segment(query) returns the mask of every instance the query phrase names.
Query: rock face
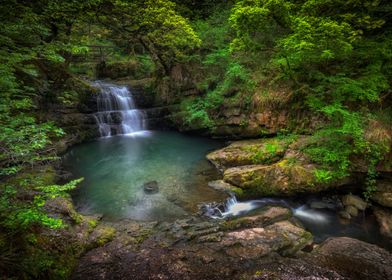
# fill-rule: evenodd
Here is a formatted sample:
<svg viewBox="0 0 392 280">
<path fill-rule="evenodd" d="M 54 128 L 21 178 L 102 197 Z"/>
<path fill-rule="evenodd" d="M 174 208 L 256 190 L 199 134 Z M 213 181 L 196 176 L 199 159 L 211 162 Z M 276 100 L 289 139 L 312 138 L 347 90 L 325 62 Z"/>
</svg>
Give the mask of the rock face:
<svg viewBox="0 0 392 280">
<path fill-rule="evenodd" d="M 392 208 L 392 182 L 390 181 L 381 181 L 377 183 L 377 188 L 376 192 L 372 195 L 372 200 L 383 206 Z"/>
</svg>

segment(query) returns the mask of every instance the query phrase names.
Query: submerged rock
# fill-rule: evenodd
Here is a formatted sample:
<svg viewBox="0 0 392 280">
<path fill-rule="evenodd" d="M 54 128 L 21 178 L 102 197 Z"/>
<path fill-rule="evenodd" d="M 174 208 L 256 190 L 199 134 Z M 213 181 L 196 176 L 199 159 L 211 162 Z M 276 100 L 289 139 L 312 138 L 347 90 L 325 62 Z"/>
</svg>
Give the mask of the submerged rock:
<svg viewBox="0 0 392 280">
<path fill-rule="evenodd" d="M 345 210 L 351 217 L 355 217 L 358 216 L 358 208 L 355 207 L 351 205 L 347 205 L 349 206 L 346 206 Z"/>
<path fill-rule="evenodd" d="M 158 192 L 159 190 L 158 182 L 156 181 L 150 181 L 143 184 L 143 186 L 144 192 L 148 194 L 153 194 Z"/>
<path fill-rule="evenodd" d="M 343 210 L 339 212 L 339 216 L 344 219 L 348 220 L 351 219 L 351 216 L 347 211 Z"/>
<path fill-rule="evenodd" d="M 362 211 L 366 209 L 367 205 L 367 204 L 363 199 L 358 196 L 349 194 L 350 195 L 347 195 L 343 196 L 342 201 L 343 205 L 347 207 L 348 206 L 352 206 Z"/>
</svg>

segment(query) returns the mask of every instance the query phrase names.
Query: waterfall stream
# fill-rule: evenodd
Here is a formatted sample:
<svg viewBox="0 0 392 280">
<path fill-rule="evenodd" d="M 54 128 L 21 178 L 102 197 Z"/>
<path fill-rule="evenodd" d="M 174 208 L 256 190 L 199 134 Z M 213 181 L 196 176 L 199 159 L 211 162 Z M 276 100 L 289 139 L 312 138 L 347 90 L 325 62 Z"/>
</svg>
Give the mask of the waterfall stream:
<svg viewBox="0 0 392 280">
<path fill-rule="evenodd" d="M 138 110 L 135 105 L 131 92 L 127 87 L 100 82 L 96 82 L 92 84 L 100 90 L 100 92 L 97 98 L 97 105 L 98 111 L 95 115 L 95 117 L 101 137 L 109 137 L 115 135 L 126 135 L 145 130 L 145 125 L 144 114 L 142 110 Z"/>
<path fill-rule="evenodd" d="M 329 209 L 315 209 L 311 207 L 311 201 L 321 201 L 320 198 L 305 198 L 298 200 L 287 198 L 263 198 L 255 200 L 242 201 L 238 201 L 233 194 L 225 203 L 203 203 L 202 214 L 213 219 L 229 219 L 242 216 L 251 215 L 255 215 L 267 207 L 274 206 L 278 206 L 290 209 L 294 218 L 298 221 L 308 230 L 312 233 L 316 242 L 321 242 L 332 236 L 348 236 L 385 247 L 388 243 L 380 234 L 377 227 L 377 223 L 372 215 L 362 212 L 357 217 L 353 218 L 349 221 L 340 219 L 338 214 L 339 208 Z"/>
</svg>

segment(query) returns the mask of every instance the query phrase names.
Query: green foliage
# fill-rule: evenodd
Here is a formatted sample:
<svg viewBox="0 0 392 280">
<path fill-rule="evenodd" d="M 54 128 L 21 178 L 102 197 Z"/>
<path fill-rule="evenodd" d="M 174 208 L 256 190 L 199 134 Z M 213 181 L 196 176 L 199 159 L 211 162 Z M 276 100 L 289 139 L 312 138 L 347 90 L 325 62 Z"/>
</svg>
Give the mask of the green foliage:
<svg viewBox="0 0 392 280">
<path fill-rule="evenodd" d="M 107 0 L 102 3 L 103 9 L 100 9 L 98 15 L 98 22 L 111 29 L 111 38 L 120 41 L 132 42 L 136 44 L 140 44 L 148 51 L 157 67 L 167 75 L 176 61 L 183 59 L 196 47 L 200 46 L 200 40 L 187 20 L 176 11 L 176 6 L 173 2 L 166 0 L 155 0 L 119 1 Z"/>
<path fill-rule="evenodd" d="M 392 56 L 390 50 L 392 37 L 387 14 L 389 4 L 384 1 L 357 1 L 323 0 L 319 1 L 309 0 L 294 1 L 272 0 L 239 0 L 233 8 L 230 18 L 230 22 L 237 35 L 232 41 L 230 49 L 237 56 L 251 56 L 255 53 L 265 53 L 269 68 L 276 78 L 282 80 L 290 79 L 294 84 L 293 90 L 303 109 L 307 107 L 317 113 L 321 113 L 328 122 L 313 135 L 311 143 L 303 150 L 321 167 L 315 174 L 320 181 L 326 181 L 344 177 L 350 174 L 352 166 L 352 159 L 356 154 L 366 158 L 369 166 L 369 179 L 373 184 L 377 176 L 374 167 L 381 158 L 375 151 L 375 146 L 380 146 L 380 142 L 369 141 L 365 136 L 364 130 L 368 124 L 369 114 L 382 95 L 390 89 Z"/>
<path fill-rule="evenodd" d="M 34 187 L 36 193 L 31 201 L 21 201 L 17 199 L 18 192 L 17 188 L 9 185 L 4 186 L 0 195 L 0 212 L 1 210 L 0 219 L 0 224 L 5 227 L 12 230 L 22 229 L 26 230 L 33 225 L 41 225 L 53 229 L 57 229 L 63 227 L 63 224 L 61 220 L 49 217 L 47 215 L 43 209 L 43 207 L 48 199 L 52 199 L 59 196 L 63 196 L 67 194 L 67 192 L 75 188 L 78 183 L 80 183 L 83 179 L 78 179 L 61 186 L 60 185 L 38 186 Z M 29 182 L 29 184 L 34 186 L 36 183 L 34 180 Z"/>
<path fill-rule="evenodd" d="M 219 108 L 225 104 L 233 103 L 239 105 L 243 102 L 245 106 L 249 105 L 249 100 L 242 97 L 247 95 L 246 94 L 250 92 L 253 87 L 253 83 L 249 77 L 249 73 L 243 66 L 236 62 L 233 62 L 228 65 L 222 81 L 218 83 L 214 89 L 208 90 L 205 96 L 197 98 L 193 100 L 187 100 L 183 102 L 182 109 L 185 113 L 185 122 L 189 125 L 195 125 L 200 128 L 213 128 L 215 124 L 214 123 L 211 116 L 219 112 Z M 205 64 L 209 65 L 213 63 L 214 59 L 209 56 L 206 59 Z M 237 93 L 233 96 L 227 97 L 227 95 L 231 95 L 232 91 L 236 92 L 240 87 L 243 92 Z M 208 80 L 204 81 L 208 83 Z"/>
</svg>

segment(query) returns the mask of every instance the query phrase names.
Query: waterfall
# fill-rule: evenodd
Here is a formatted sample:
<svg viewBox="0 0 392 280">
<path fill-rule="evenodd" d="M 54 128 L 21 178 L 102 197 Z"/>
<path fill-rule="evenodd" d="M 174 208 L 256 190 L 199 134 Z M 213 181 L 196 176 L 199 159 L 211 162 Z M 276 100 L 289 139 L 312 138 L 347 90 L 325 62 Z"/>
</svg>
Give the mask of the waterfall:
<svg viewBox="0 0 392 280">
<path fill-rule="evenodd" d="M 204 215 L 214 219 L 223 219 L 229 217 L 238 216 L 259 208 L 270 205 L 277 205 L 285 207 L 289 207 L 285 201 L 281 199 L 268 198 L 264 198 L 257 200 L 253 200 L 242 202 L 238 201 L 233 193 L 230 198 L 228 198 L 226 202 L 222 204 L 207 204 L 203 205 L 203 209 Z"/>
<path fill-rule="evenodd" d="M 136 109 L 131 93 L 127 87 L 100 82 L 95 82 L 93 85 L 101 91 L 97 97 L 97 105 L 98 111 L 95 115 L 95 117 L 101 137 L 109 137 L 115 135 L 128 135 L 145 129 L 144 120 L 144 115 L 143 111 Z"/>
</svg>

